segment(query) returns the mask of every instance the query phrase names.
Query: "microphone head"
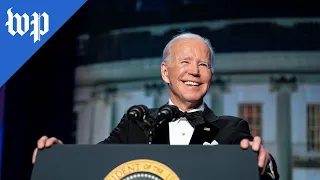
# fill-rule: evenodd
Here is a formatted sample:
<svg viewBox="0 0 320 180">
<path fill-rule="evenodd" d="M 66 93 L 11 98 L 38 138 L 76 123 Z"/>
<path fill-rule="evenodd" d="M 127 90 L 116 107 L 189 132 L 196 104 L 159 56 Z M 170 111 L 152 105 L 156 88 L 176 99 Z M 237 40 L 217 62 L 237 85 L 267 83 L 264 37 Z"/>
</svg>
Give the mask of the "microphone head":
<svg viewBox="0 0 320 180">
<path fill-rule="evenodd" d="M 135 105 L 131 107 L 130 107 L 127 112 L 127 116 L 130 122 L 131 121 L 142 121 L 147 117 L 149 112 L 147 107 L 144 105 Z"/>
<path fill-rule="evenodd" d="M 167 104 L 159 108 L 158 117 L 160 117 L 162 121 L 162 119 L 170 120 L 174 119 L 179 111 L 179 108 L 178 107 L 174 105 L 169 105 Z"/>
</svg>

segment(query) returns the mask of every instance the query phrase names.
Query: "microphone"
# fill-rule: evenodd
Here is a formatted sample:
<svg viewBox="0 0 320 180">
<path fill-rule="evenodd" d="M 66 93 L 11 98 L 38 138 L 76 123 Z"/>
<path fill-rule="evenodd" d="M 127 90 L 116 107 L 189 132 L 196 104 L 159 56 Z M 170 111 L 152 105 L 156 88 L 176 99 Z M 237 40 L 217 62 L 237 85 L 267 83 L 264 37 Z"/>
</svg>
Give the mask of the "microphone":
<svg viewBox="0 0 320 180">
<path fill-rule="evenodd" d="M 177 106 L 171 105 L 167 105 L 167 104 L 159 108 L 158 115 L 159 122 L 160 121 L 168 120 L 170 121 L 174 119 L 178 113 L 179 112 L 179 108 Z"/>
<path fill-rule="evenodd" d="M 179 108 L 176 106 L 172 105 L 168 105 L 166 104 L 159 108 L 157 116 L 157 118 L 153 123 L 149 129 L 148 134 L 148 143 L 151 144 L 153 143 L 153 139 L 154 139 L 156 133 L 156 129 L 164 123 L 162 122 L 169 121 L 170 121 L 174 119 L 177 115 L 179 111 Z"/>
<path fill-rule="evenodd" d="M 129 121 L 135 123 L 143 129 L 144 129 L 145 133 L 147 133 L 148 129 L 151 125 L 147 120 L 146 118 L 149 117 L 149 108 L 144 105 L 135 105 L 131 107 L 130 107 L 127 112 L 126 114 Z M 127 126 L 128 131 L 128 135 L 130 130 L 129 122 Z M 127 135 L 127 142 L 129 142 L 129 138 Z"/>
<path fill-rule="evenodd" d="M 127 116 L 129 120 L 129 121 L 134 122 L 141 122 L 145 120 L 149 115 L 149 111 L 147 107 L 144 105 L 133 105 L 135 106 L 130 107 L 127 112 Z"/>
</svg>

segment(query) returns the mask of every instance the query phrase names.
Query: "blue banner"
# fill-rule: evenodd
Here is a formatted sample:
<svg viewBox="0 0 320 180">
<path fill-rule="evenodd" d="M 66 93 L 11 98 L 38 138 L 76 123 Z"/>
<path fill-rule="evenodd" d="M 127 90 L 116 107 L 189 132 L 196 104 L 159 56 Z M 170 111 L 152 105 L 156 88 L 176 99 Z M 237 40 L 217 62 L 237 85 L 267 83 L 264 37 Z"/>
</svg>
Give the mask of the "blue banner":
<svg viewBox="0 0 320 180">
<path fill-rule="evenodd" d="M 0 87 L 36 52 L 72 15 L 87 1 L 85 0 L 74 0 L 70 1 L 60 0 L 1 0 L 0 3 L 0 74 Z"/>
</svg>

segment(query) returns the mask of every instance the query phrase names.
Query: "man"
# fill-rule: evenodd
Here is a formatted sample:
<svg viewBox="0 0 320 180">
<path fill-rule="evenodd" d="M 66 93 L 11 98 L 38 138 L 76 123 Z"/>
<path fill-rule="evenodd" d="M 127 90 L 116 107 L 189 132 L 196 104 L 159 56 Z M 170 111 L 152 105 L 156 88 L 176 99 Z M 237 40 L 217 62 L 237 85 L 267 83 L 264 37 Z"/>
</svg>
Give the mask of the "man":
<svg viewBox="0 0 320 180">
<path fill-rule="evenodd" d="M 211 80 L 213 72 L 214 56 L 214 52 L 209 41 L 201 36 L 190 33 L 185 33 L 177 36 L 170 41 L 166 46 L 163 52 L 163 61 L 161 65 L 161 71 L 162 79 L 168 84 L 170 94 L 169 105 L 174 105 L 178 107 L 180 111 L 189 113 L 196 112 L 203 112 L 201 124 L 193 125 L 190 120 L 185 117 L 180 117 L 176 120 L 162 126 L 158 129 L 155 137 L 153 141 L 156 144 L 208 144 L 212 143 L 227 144 L 238 144 L 245 149 L 251 146 L 253 150 L 258 152 L 258 166 L 261 170 L 261 176 L 265 179 L 278 179 L 279 177 L 275 161 L 261 143 L 261 137 L 251 137 L 247 121 L 231 116 L 217 116 L 206 105 L 203 100 L 211 84 Z M 128 144 L 149 143 L 142 128 L 135 124 L 128 121 L 127 117 L 124 115 L 117 127 L 111 132 L 110 136 L 99 144 L 123 143 Z M 33 162 L 34 164 L 38 149 L 52 146 L 54 143 L 63 144 L 59 139 L 44 136 L 38 140 L 38 144 L 33 155 Z M 158 109 L 150 109 L 150 116 L 154 118 L 157 116 Z M 204 127 L 212 129 L 204 133 Z"/>
</svg>

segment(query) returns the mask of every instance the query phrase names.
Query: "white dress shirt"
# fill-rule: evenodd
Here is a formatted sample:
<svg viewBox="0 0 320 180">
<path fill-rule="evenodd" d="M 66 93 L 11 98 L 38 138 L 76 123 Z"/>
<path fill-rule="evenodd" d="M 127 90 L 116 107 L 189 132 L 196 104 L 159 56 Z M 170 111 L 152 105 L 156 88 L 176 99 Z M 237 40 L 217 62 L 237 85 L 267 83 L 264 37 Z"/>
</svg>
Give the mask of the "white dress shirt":
<svg viewBox="0 0 320 180">
<path fill-rule="evenodd" d="M 194 130 L 194 129 L 190 124 L 185 117 L 183 117 L 179 119 L 174 121 L 175 122 L 169 122 L 169 135 L 170 145 L 189 145 L 189 143 L 193 134 Z M 187 112 L 204 111 L 204 103 L 203 103 L 197 108 L 189 111 Z M 169 100 L 169 105 L 174 105 L 170 99 Z"/>
</svg>

